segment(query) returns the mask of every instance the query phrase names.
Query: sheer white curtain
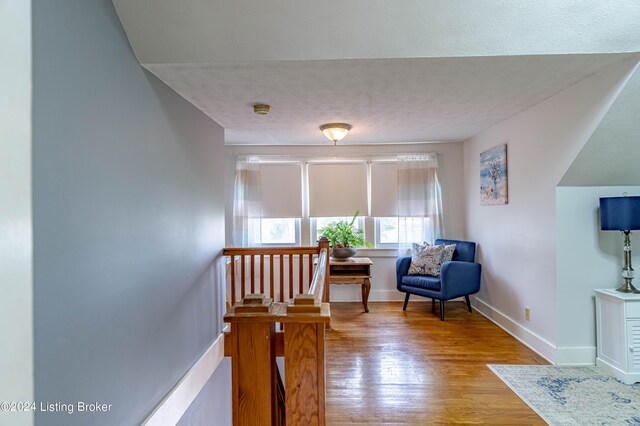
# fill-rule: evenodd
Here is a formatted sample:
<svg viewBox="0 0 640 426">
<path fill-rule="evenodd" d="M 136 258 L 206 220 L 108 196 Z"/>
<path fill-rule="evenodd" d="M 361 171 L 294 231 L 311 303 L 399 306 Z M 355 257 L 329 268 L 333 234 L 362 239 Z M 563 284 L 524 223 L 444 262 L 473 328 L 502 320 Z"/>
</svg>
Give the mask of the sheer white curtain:
<svg viewBox="0 0 640 426">
<path fill-rule="evenodd" d="M 441 190 L 437 174 L 438 163 L 436 154 L 424 154 L 422 155 L 403 155 L 398 157 L 398 213 L 399 235 L 399 250 L 405 250 L 413 242 L 420 242 L 425 241 L 431 243 L 444 236 L 443 212 Z M 422 233 L 422 241 L 415 241 L 416 235 Z"/>
<path fill-rule="evenodd" d="M 237 247 L 248 247 L 254 239 L 250 237 L 255 230 L 253 228 L 255 223 L 260 222 L 252 220 L 261 218 L 261 193 L 260 168 L 258 159 L 253 157 L 238 157 L 236 164 L 236 170 L 234 190 L 233 221 L 233 244 Z"/>
</svg>

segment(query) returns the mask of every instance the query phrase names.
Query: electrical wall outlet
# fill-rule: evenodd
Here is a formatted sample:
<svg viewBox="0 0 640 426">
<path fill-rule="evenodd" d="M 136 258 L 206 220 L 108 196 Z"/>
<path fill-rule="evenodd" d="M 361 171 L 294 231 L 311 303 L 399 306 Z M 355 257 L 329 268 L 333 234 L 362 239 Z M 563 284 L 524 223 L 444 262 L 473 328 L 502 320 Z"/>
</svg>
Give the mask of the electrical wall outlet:
<svg viewBox="0 0 640 426">
<path fill-rule="evenodd" d="M 525 307 L 525 318 L 528 322 L 530 319 L 530 309 L 529 307 Z"/>
</svg>

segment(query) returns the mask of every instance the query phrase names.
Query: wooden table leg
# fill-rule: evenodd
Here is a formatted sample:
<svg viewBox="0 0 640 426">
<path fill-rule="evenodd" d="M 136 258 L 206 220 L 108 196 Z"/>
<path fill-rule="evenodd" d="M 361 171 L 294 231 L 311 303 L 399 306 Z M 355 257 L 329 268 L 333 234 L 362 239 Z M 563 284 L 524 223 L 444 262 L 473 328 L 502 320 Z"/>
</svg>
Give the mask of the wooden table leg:
<svg viewBox="0 0 640 426">
<path fill-rule="evenodd" d="M 369 313 L 368 304 L 368 299 L 370 291 L 371 286 L 369 278 L 365 278 L 362 285 L 362 300 L 365 312 Z"/>
</svg>

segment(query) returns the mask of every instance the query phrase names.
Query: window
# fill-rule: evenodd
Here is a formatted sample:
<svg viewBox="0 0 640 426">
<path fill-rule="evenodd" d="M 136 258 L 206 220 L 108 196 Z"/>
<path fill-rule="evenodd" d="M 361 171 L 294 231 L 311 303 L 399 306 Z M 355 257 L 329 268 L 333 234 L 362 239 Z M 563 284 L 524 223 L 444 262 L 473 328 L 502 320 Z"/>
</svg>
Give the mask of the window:
<svg viewBox="0 0 640 426">
<path fill-rule="evenodd" d="M 239 247 L 274 245 L 301 245 L 300 228 L 300 219 L 302 215 L 302 164 L 294 162 L 278 163 L 260 163 L 258 159 L 240 157 L 236 164 L 236 177 L 234 187 L 233 226 L 233 244 Z"/>
<path fill-rule="evenodd" d="M 423 242 L 425 239 L 425 231 L 428 225 L 429 218 L 417 217 L 382 217 L 376 219 L 376 246 L 395 245 L 404 242 L 408 243 L 413 242 Z"/>
<path fill-rule="evenodd" d="M 361 158 L 333 159 L 265 158 L 265 159 L 238 157 L 234 192 L 233 219 L 233 241 L 236 246 L 293 245 L 314 244 L 318 237 L 318 229 L 338 220 L 350 220 L 357 209 L 361 215 L 355 223 L 356 228 L 365 231 L 365 217 L 370 228 L 368 238 L 375 241 L 375 246 L 388 249 L 399 244 L 427 241 L 431 242 L 442 235 L 442 205 L 440 185 L 437 176 L 437 154 L 428 153 L 367 160 Z"/>
<path fill-rule="evenodd" d="M 261 184 L 261 212 L 262 218 L 256 220 L 254 235 L 254 245 L 300 245 L 300 217 L 302 217 L 302 164 L 277 163 L 275 164 L 260 164 Z"/>
<path fill-rule="evenodd" d="M 432 242 L 443 234 L 441 187 L 437 175 L 437 156 L 432 154 L 398 156 L 398 162 L 374 162 L 371 166 L 371 215 L 376 218 L 376 230 L 375 234 L 376 246 L 382 247 L 413 242 Z"/>
<path fill-rule="evenodd" d="M 316 241 L 320 236 L 318 232 L 320 229 L 334 222 L 341 220 L 349 221 L 354 217 L 352 216 L 348 217 L 324 217 L 312 218 L 311 223 L 311 235 L 313 240 Z M 356 220 L 354 224 L 356 229 L 364 229 L 364 219 L 361 215 Z M 312 237 L 315 236 L 315 239 Z"/>
<path fill-rule="evenodd" d="M 251 245 L 300 245 L 300 220 L 295 218 L 263 218 L 261 219 L 252 219 L 250 225 Z"/>
</svg>

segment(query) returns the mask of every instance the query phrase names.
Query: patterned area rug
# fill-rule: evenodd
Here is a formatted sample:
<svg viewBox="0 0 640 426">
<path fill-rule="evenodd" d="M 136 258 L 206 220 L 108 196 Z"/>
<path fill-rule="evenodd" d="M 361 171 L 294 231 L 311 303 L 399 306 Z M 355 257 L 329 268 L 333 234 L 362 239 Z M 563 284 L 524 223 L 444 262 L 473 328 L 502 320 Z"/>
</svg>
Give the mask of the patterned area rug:
<svg viewBox="0 0 640 426">
<path fill-rule="evenodd" d="M 602 373 L 594 367 L 528 366 L 502 365 L 487 365 L 491 370 L 509 386 L 512 390 L 550 425 L 640 425 L 640 383 L 626 385 L 614 378 Z"/>
</svg>

